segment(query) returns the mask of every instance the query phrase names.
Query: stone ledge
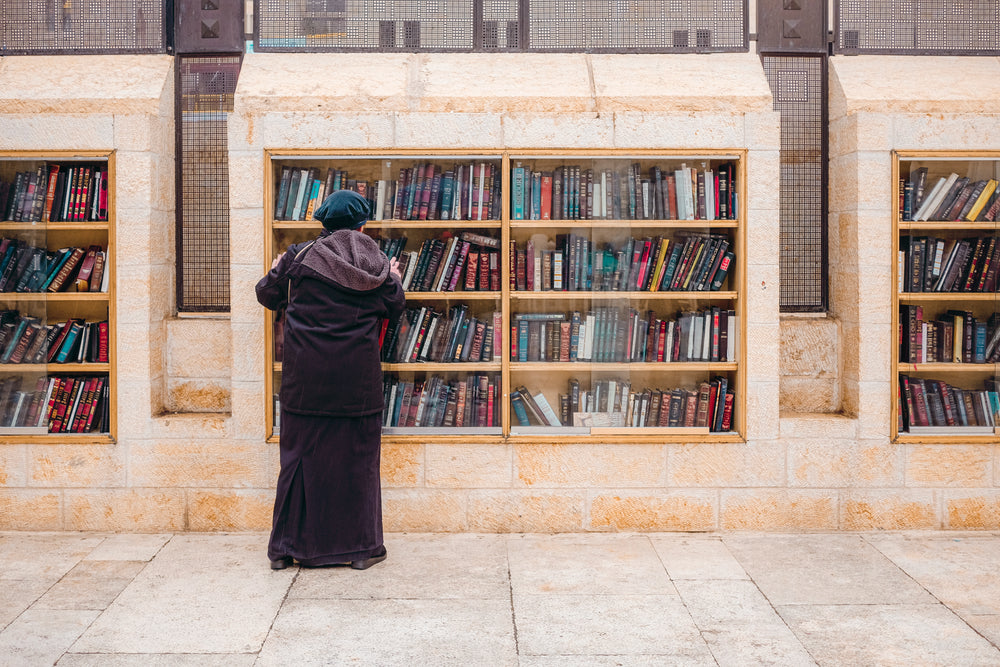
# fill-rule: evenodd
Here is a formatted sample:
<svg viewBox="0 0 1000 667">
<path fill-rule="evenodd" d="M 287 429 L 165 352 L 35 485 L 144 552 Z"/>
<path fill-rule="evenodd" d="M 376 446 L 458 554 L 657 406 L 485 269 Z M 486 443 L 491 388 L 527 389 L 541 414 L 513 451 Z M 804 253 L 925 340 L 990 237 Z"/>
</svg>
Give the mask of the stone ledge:
<svg viewBox="0 0 1000 667">
<path fill-rule="evenodd" d="M 235 100 L 237 114 L 274 114 L 288 112 L 328 113 L 336 111 L 478 113 L 647 111 L 663 115 L 739 114 L 772 111 L 771 93 L 759 59 L 753 54 L 636 54 L 611 56 L 580 54 L 448 54 L 245 54 Z M 336 72 L 336 76 L 317 76 L 317 72 Z M 726 95 L 715 94 L 721 88 Z"/>
<path fill-rule="evenodd" d="M 785 413 L 780 416 L 780 434 L 782 439 L 803 438 L 848 439 L 856 439 L 858 431 L 858 418 L 839 414 L 815 413 Z"/>
<path fill-rule="evenodd" d="M 830 58 L 831 92 L 834 100 L 830 106 L 846 114 L 862 112 L 885 114 L 898 113 L 997 114 L 996 101 L 1000 96 L 1000 58 L 990 57 L 942 56 L 841 56 Z M 839 116 L 831 107 L 831 117 Z"/>
<path fill-rule="evenodd" d="M 90 55 L 81 57 L 53 56 L 23 56 L 0 58 L 0 113 L 7 114 L 33 113 L 38 114 L 129 114 L 133 113 L 158 114 L 164 97 L 171 95 L 173 88 L 173 57 L 166 55 Z"/>
<path fill-rule="evenodd" d="M 152 436 L 156 438 L 189 438 L 203 440 L 207 438 L 216 439 L 231 437 L 230 426 L 232 414 L 228 413 L 166 413 L 154 416 L 150 421 Z"/>
</svg>

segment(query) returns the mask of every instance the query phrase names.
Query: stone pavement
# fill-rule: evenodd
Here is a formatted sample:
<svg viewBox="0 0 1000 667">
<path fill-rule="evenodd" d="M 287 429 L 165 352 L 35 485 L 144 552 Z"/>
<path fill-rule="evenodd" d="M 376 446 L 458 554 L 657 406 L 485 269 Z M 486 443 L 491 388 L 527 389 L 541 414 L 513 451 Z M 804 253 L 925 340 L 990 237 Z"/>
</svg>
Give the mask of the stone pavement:
<svg viewBox="0 0 1000 667">
<path fill-rule="evenodd" d="M 387 534 L 388 560 L 364 572 L 342 567 L 270 571 L 265 555 L 265 534 L 121 534 L 0 532 L 0 665 L 116 666 L 121 665 L 522 665 L 531 667 L 637 665 L 1000 665 L 1000 533 L 675 534 L 575 534 L 557 535 Z"/>
</svg>

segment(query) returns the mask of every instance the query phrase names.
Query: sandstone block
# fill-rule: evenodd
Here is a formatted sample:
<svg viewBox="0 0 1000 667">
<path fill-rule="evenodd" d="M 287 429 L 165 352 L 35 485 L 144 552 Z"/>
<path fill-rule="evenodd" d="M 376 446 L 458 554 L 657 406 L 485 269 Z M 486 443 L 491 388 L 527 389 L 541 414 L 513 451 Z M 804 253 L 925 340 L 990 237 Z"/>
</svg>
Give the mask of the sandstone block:
<svg viewBox="0 0 1000 667">
<path fill-rule="evenodd" d="M 27 486 L 27 459 L 28 445 L 7 444 L 0 448 L 0 487 L 20 487 Z"/>
<path fill-rule="evenodd" d="M 845 493 L 841 500 L 841 530 L 906 530 L 935 529 L 940 527 L 936 500 L 932 491 L 909 491 L 902 488 L 890 491 L 874 491 L 866 493 L 853 492 Z"/>
<path fill-rule="evenodd" d="M 226 488 L 250 487 L 255 488 L 273 488 L 278 474 L 269 447 L 262 443 L 249 444 L 231 441 L 168 440 L 155 442 L 135 442 L 130 445 L 130 458 L 128 464 L 130 484 L 134 487 L 165 488 L 191 487 Z"/>
<path fill-rule="evenodd" d="M 172 412 L 211 413 L 226 412 L 230 411 L 230 396 L 228 384 L 217 380 L 185 379 L 167 379 L 167 393 L 165 401 L 165 410 Z"/>
<path fill-rule="evenodd" d="M 515 485 L 544 488 L 573 486 L 578 487 L 640 487 L 661 485 L 664 479 L 666 452 L 661 445 L 589 445 L 531 444 L 514 446 L 514 458 L 516 473 Z"/>
<path fill-rule="evenodd" d="M 654 532 L 659 531 L 706 531 L 717 529 L 716 515 L 717 511 L 716 494 L 712 492 L 671 492 L 645 495 L 639 492 L 598 495 L 590 503 L 590 527 L 596 529 L 609 528 L 614 531 Z"/>
<path fill-rule="evenodd" d="M 513 149 L 520 147 L 531 148 L 559 147 L 570 146 L 577 148 L 603 148 L 614 143 L 614 118 L 612 114 L 598 114 L 594 112 L 547 114 L 539 113 L 514 113 L 506 114 L 502 117 L 503 145 Z"/>
<path fill-rule="evenodd" d="M 458 490 L 383 489 L 383 529 L 390 532 L 460 532 L 468 530 L 467 509 L 468 503 L 467 492 Z"/>
<path fill-rule="evenodd" d="M 650 108 L 623 107 L 616 101 L 601 97 L 599 101 L 601 115 L 614 112 L 614 146 L 618 148 L 676 148 L 723 149 L 741 145 L 744 129 L 741 116 L 722 113 L 714 117 L 661 114 Z M 690 165 L 700 168 L 700 163 Z M 648 100 L 639 107 L 646 106 Z"/>
<path fill-rule="evenodd" d="M 104 487 L 124 485 L 126 480 L 125 467 L 126 454 L 120 445 L 95 445 L 37 445 L 30 448 L 28 455 L 29 485 L 43 487 Z"/>
<path fill-rule="evenodd" d="M 748 228 L 746 232 L 746 250 L 744 262 L 748 265 L 773 265 L 775 257 L 778 255 L 780 247 L 780 215 L 777 209 L 760 208 L 756 207 L 749 210 Z"/>
<path fill-rule="evenodd" d="M 438 444 L 426 444 L 426 486 L 431 487 L 458 488 L 507 488 L 511 487 L 512 469 L 512 447 L 492 444 L 462 445 Z"/>
<path fill-rule="evenodd" d="M 671 487 L 733 487 L 756 486 L 782 486 L 785 482 L 784 445 L 779 443 L 749 443 L 707 443 L 676 445 L 669 446 L 667 485 Z"/>
<path fill-rule="evenodd" d="M 832 318 L 799 318 L 786 316 L 780 319 L 780 371 L 783 379 L 788 376 L 803 376 L 812 378 L 835 377 L 839 376 L 839 335 L 840 331 L 839 322 Z"/>
<path fill-rule="evenodd" d="M 229 415 L 223 414 L 203 414 L 191 413 L 189 414 L 163 414 L 154 418 L 150 425 L 150 434 L 157 439 L 180 439 L 190 441 L 216 441 L 232 437 Z"/>
<path fill-rule="evenodd" d="M 837 526 L 837 495 L 835 491 L 802 491 L 758 489 L 722 491 L 719 523 L 722 530 L 834 530 Z"/>
<path fill-rule="evenodd" d="M 874 381 L 868 382 L 862 381 L 857 384 L 858 398 L 858 437 L 867 439 L 888 438 L 891 422 L 897 416 L 892 414 L 889 397 L 891 396 L 890 392 L 895 390 L 895 381 Z"/>
<path fill-rule="evenodd" d="M 906 485 L 920 487 L 989 487 L 992 483 L 993 453 L 990 446 L 978 445 L 933 445 L 915 444 L 906 446 Z"/>
<path fill-rule="evenodd" d="M 92 115 L 81 113 L 59 113 L 42 115 L 23 113 L 4 114 L 0 120 L 0 150 L 35 150 L 39 151 L 64 150 L 69 147 L 79 150 L 105 151 L 116 145 L 114 141 L 114 124 L 111 114 Z M 5 101 L 0 98 L 0 113 L 5 105 Z M 5 88 L 8 78 L 4 76 Z"/>
<path fill-rule="evenodd" d="M 1000 492 L 992 490 L 966 492 L 952 491 L 944 492 L 946 528 L 953 529 L 996 530 L 1000 529 Z"/>
<path fill-rule="evenodd" d="M 260 209 L 263 205 L 263 197 L 264 157 L 262 151 L 241 151 L 230 152 L 227 167 L 229 171 L 229 204 L 235 208 L 242 209 Z M 254 177 L 238 177 L 242 175 Z"/>
<path fill-rule="evenodd" d="M 744 114 L 746 145 L 752 150 L 780 150 L 780 111 L 757 111 Z"/>
<path fill-rule="evenodd" d="M 584 528 L 584 493 L 576 491 L 552 492 L 509 490 L 478 490 L 470 492 L 468 502 L 468 531 L 505 533 L 510 532 L 578 532 Z"/>
<path fill-rule="evenodd" d="M 381 478 L 383 487 L 415 487 L 422 484 L 424 477 L 424 445 L 408 443 L 383 443 L 381 451 Z"/>
<path fill-rule="evenodd" d="M 180 531 L 185 529 L 185 502 L 184 491 L 179 489 L 127 489 L 87 490 L 81 489 L 65 491 L 66 516 L 64 528 L 68 530 L 121 532 L 147 532 Z"/>
<path fill-rule="evenodd" d="M 780 384 L 780 402 L 782 414 L 786 416 L 796 413 L 837 413 L 840 408 L 839 390 L 840 384 L 837 379 L 828 377 L 814 378 L 790 376 L 782 376 Z"/>
<path fill-rule="evenodd" d="M 780 154 L 779 149 L 765 150 L 750 150 L 747 157 L 747 203 L 751 205 L 756 209 L 778 210 L 780 205 L 779 190 L 775 185 L 780 178 L 781 171 Z"/>
<path fill-rule="evenodd" d="M 220 363 L 231 363 L 232 367 L 220 373 L 220 378 L 224 378 L 239 382 L 253 381 L 263 377 L 266 372 L 271 372 L 266 368 L 265 341 L 265 325 L 241 323 L 229 325 L 227 332 L 229 336 L 226 347 L 226 355 L 224 359 L 219 359 Z M 238 356 L 233 356 L 231 352 L 234 340 L 244 352 Z"/>
<path fill-rule="evenodd" d="M 233 334 L 229 320 L 221 318 L 175 318 L 166 322 L 166 333 L 167 371 L 172 377 L 185 378 L 229 378 L 231 371 L 231 346 Z"/>
<path fill-rule="evenodd" d="M 355 111 L 306 113 L 299 110 L 285 112 L 271 111 L 256 113 L 244 119 L 248 134 L 247 141 L 251 147 L 273 147 L 298 150 L 307 148 L 328 149 L 335 154 L 336 150 L 376 148 L 392 149 L 396 145 L 393 140 L 395 133 L 395 111 L 406 111 L 389 104 L 375 107 L 358 107 L 366 110 L 360 114 Z"/>
<path fill-rule="evenodd" d="M 196 531 L 265 531 L 270 529 L 274 502 L 273 492 L 260 490 L 242 490 L 238 491 L 190 491 L 188 495 L 188 529 Z"/>
<path fill-rule="evenodd" d="M 894 128 L 894 141 L 896 146 L 918 147 L 925 150 L 980 150 L 988 147 L 984 142 L 984 137 L 995 137 L 1000 121 L 997 117 L 995 108 L 991 112 L 960 113 L 961 109 L 951 109 L 938 113 L 918 114 L 911 117 L 897 116 Z"/>
<path fill-rule="evenodd" d="M 746 316 L 749 323 L 777 324 L 779 320 L 779 300 L 780 270 L 778 264 L 759 264 L 742 266 L 742 275 L 746 276 Z M 777 373 L 777 364 L 773 372 Z"/>
<path fill-rule="evenodd" d="M 273 397 L 265 395 L 263 382 L 251 382 L 233 382 L 231 398 L 231 419 L 227 421 L 227 428 L 231 430 L 232 436 L 239 439 L 257 439 L 265 437 L 265 409 L 272 404 Z"/>
<path fill-rule="evenodd" d="M 405 146 L 434 148 L 442 146 L 463 147 L 486 147 L 503 145 L 503 130 L 500 113 L 431 113 L 397 113 L 395 120 L 395 144 Z"/>
<path fill-rule="evenodd" d="M 64 529 L 62 514 L 63 507 L 61 494 L 58 490 L 12 489 L 0 489 L 0 530 L 24 530 L 41 531 L 60 530 Z"/>
<path fill-rule="evenodd" d="M 747 383 L 746 394 L 746 435 L 747 439 L 764 440 L 770 440 L 778 437 L 780 421 L 779 414 L 779 399 L 780 393 L 778 381 L 770 382 L 756 381 Z"/>
</svg>

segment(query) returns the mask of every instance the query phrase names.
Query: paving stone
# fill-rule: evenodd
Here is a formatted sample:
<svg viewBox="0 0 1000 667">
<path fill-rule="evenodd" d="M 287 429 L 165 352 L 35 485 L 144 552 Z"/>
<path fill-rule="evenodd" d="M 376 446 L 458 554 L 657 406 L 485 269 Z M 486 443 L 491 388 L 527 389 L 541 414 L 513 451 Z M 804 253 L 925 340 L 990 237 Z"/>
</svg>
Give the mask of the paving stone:
<svg viewBox="0 0 1000 667">
<path fill-rule="evenodd" d="M 0 581 L 15 579 L 44 579 L 53 584 L 103 541 L 104 536 L 93 534 L 67 533 L 25 533 L 7 532 L 0 534 L 0 563 L 4 564 L 0 571 Z"/>
<path fill-rule="evenodd" d="M 1000 665 L 1000 652 L 968 626 L 950 610 L 939 604 L 897 604 L 893 605 L 791 605 L 778 607 L 778 611 L 798 638 L 821 665 L 854 665 L 911 666 Z"/>
<path fill-rule="evenodd" d="M 740 580 L 677 580 L 675 584 L 688 610 L 719 663 L 726 665 L 810 665 L 815 663 L 809 654 L 753 582 Z"/>
<path fill-rule="evenodd" d="M 284 604 L 262 649 L 257 665 L 344 665 L 348 664 L 461 666 L 486 665 L 499 667 L 517 665 L 517 659 L 509 600 L 356 600 L 290 599 Z"/>
<path fill-rule="evenodd" d="M 749 579 L 748 575 L 723 542 L 720 537 L 713 537 L 666 535 L 668 536 L 650 536 L 650 540 L 672 580 L 685 579 Z"/>
<path fill-rule="evenodd" d="M 972 627 L 996 647 L 1000 650 L 1000 615 L 979 615 L 961 614 L 962 619 Z"/>
<path fill-rule="evenodd" d="M 256 654 L 109 654 L 79 654 L 67 653 L 55 664 L 59 667 L 235 667 L 252 666 L 257 658 Z"/>
<path fill-rule="evenodd" d="M 567 655 L 519 656 L 519 667 L 663 667 L 665 661 L 663 655 L 646 655 L 629 654 L 625 655 Z M 669 662 L 670 666 L 702 665 L 706 664 L 703 658 L 684 659 L 680 656 L 672 656 Z"/>
<path fill-rule="evenodd" d="M 75 653 L 247 653 L 259 650 L 294 576 L 288 571 L 270 571 L 264 551 L 265 543 L 259 535 L 186 534 L 174 536 L 72 648 Z"/>
<path fill-rule="evenodd" d="M 28 579 L 30 580 L 7 580 L 0 582 L 0 630 L 13 621 L 25 610 L 43 596 L 52 584 L 52 581 Z"/>
<path fill-rule="evenodd" d="M 935 599 L 891 562 L 858 535 L 824 534 L 804 535 L 738 535 L 724 536 L 723 541 L 755 583 L 773 605 L 802 604 L 857 604 L 932 603 Z"/>
<path fill-rule="evenodd" d="M 573 595 L 559 594 L 527 595 L 515 593 L 513 597 L 520 655 L 658 655 L 665 662 L 684 660 L 702 664 L 715 664 L 708 647 L 681 601 L 678 595 Z"/>
<path fill-rule="evenodd" d="M 609 594 L 676 594 L 661 561 L 646 536 L 610 535 L 553 535 L 512 537 L 507 542 L 512 587 L 515 593 L 530 594 L 534 593 Z"/>
<path fill-rule="evenodd" d="M 150 561 L 156 554 L 171 538 L 171 534 L 115 534 L 108 536 L 87 556 L 87 560 L 103 560 Z"/>
<path fill-rule="evenodd" d="M 67 649 L 94 620 L 100 612 L 93 610 L 67 610 L 29 609 L 23 613 L 0 633 L 0 662 L 6 665 L 31 665 L 54 664 Z"/>
<path fill-rule="evenodd" d="M 61 609 L 105 609 L 147 564 L 140 561 L 99 561 L 83 560 L 56 584 L 49 589 L 35 604 L 34 608 Z"/>
<path fill-rule="evenodd" d="M 408 535 L 395 541 L 390 535 L 386 540 L 388 559 L 369 570 L 358 571 L 342 567 L 301 569 L 289 593 L 290 598 L 380 599 L 401 598 L 443 599 L 450 598 L 483 599 L 496 598 L 509 600 L 510 592 L 507 558 L 506 537 L 500 535 L 449 534 L 445 535 Z"/>
<path fill-rule="evenodd" d="M 900 534 L 891 536 L 872 536 L 867 538 L 877 549 L 939 600 L 961 614 L 988 615 L 1000 615 L 1000 542 L 991 536 L 951 537 L 908 536 Z"/>
</svg>

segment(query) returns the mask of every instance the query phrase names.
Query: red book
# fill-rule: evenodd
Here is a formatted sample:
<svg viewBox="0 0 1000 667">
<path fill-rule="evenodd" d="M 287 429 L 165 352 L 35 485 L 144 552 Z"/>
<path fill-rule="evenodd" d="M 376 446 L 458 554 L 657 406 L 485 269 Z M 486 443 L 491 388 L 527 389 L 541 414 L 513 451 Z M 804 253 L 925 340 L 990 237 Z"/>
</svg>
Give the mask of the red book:
<svg viewBox="0 0 1000 667">
<path fill-rule="evenodd" d="M 67 378 L 52 377 L 53 384 L 49 394 L 48 403 L 46 410 L 47 429 L 51 432 L 56 412 L 56 406 L 62 390 L 62 386 Z"/>
<path fill-rule="evenodd" d="M 649 239 L 643 242 L 639 263 L 638 272 L 636 283 L 633 288 L 640 291 L 645 281 L 646 274 L 649 270 L 650 256 L 650 252 L 652 243 Z"/>
<path fill-rule="evenodd" d="M 106 381 L 104 377 L 98 377 L 92 400 L 88 410 L 87 418 L 82 430 L 85 432 L 90 432 L 95 416 L 97 413 L 97 408 L 100 404 L 103 397 Z"/>
<path fill-rule="evenodd" d="M 467 255 L 464 290 L 473 292 L 476 288 L 476 281 L 479 271 L 479 262 L 480 252 L 469 252 Z"/>
<path fill-rule="evenodd" d="M 44 207 L 42 215 L 42 222 L 46 223 L 50 221 L 51 212 L 53 207 L 56 187 L 58 179 L 59 165 L 55 164 L 49 166 L 47 187 Z"/>
<path fill-rule="evenodd" d="M 547 220 L 551 219 L 552 205 L 552 189 L 553 177 L 551 173 L 547 172 L 543 172 L 541 176 L 540 195 L 540 202 L 541 220 Z"/>
<path fill-rule="evenodd" d="M 479 263 L 478 290 L 481 291 L 489 291 L 491 288 L 490 263 L 490 257 L 491 253 L 485 251 L 480 253 Z"/>
<path fill-rule="evenodd" d="M 727 392 L 724 401 L 724 405 L 722 421 L 722 431 L 727 431 L 731 430 L 733 406 L 734 406 L 734 392 Z"/>
</svg>

